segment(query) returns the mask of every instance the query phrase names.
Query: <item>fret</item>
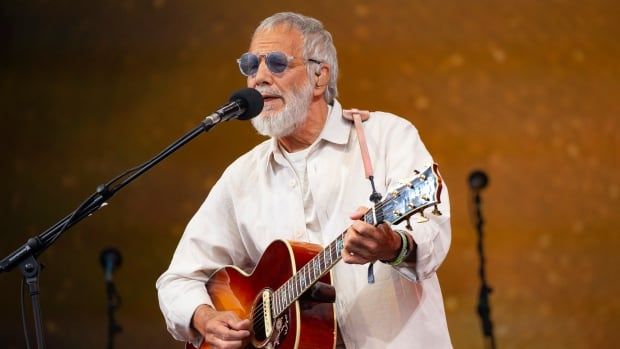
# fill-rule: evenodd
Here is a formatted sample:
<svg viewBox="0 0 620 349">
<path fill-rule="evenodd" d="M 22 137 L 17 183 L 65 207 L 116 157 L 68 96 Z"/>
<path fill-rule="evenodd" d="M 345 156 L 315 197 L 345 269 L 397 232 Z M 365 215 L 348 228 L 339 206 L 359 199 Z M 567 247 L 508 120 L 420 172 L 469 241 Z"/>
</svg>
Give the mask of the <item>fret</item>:
<svg viewBox="0 0 620 349">
<path fill-rule="evenodd" d="M 382 210 L 377 211 L 379 212 L 375 211 L 376 220 L 377 221 L 373 224 L 376 225 L 383 222 L 384 221 L 384 217 L 383 210 Z"/>
<path fill-rule="evenodd" d="M 316 257 L 312 259 L 313 271 L 313 279 L 318 279 L 318 278 L 321 273 L 320 274 L 320 269 L 319 267 L 317 271 L 317 263 L 318 259 Z"/>
<path fill-rule="evenodd" d="M 296 294 L 295 278 L 294 280 L 293 278 L 290 286 L 291 288 L 291 301 L 295 298 Z"/>
<path fill-rule="evenodd" d="M 364 221 L 370 224 L 374 223 L 372 221 L 372 217 L 370 213 L 370 209 L 369 211 L 365 213 L 364 217 Z"/>
<path fill-rule="evenodd" d="M 293 293 L 292 284 L 289 280 L 287 283 L 288 294 L 287 303 L 292 303 L 293 299 Z"/>
</svg>

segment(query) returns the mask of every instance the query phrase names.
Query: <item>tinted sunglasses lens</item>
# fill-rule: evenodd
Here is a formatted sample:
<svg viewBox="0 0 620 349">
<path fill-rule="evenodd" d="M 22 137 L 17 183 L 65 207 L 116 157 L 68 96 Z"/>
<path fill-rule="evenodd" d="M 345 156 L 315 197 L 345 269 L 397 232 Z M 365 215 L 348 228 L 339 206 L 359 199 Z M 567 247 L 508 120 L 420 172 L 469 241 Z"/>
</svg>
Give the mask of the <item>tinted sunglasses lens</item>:
<svg viewBox="0 0 620 349">
<path fill-rule="evenodd" d="M 238 60 L 239 66 L 241 73 L 247 76 L 253 75 L 257 72 L 259 63 L 259 58 L 255 54 L 249 53 L 244 53 Z"/>
<path fill-rule="evenodd" d="M 288 66 L 288 58 L 284 53 L 280 52 L 272 52 L 266 55 L 265 61 L 268 67 L 271 72 L 276 73 L 281 73 L 285 71 Z"/>
</svg>

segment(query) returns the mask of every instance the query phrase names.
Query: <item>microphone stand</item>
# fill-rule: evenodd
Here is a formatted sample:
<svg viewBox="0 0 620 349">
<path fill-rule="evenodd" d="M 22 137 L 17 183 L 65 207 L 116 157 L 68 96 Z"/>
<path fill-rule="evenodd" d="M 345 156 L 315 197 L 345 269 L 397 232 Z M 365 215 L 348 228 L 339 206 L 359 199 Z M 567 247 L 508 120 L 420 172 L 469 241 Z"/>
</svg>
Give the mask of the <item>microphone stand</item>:
<svg viewBox="0 0 620 349">
<path fill-rule="evenodd" d="M 487 281 L 485 268 L 486 258 L 485 260 L 483 241 L 483 231 L 484 221 L 481 210 L 482 202 L 480 192 L 488 183 L 488 177 L 481 171 L 474 171 L 469 178 L 471 188 L 473 192 L 473 199 L 475 207 L 475 225 L 478 237 L 477 246 L 480 261 L 479 274 L 481 282 L 479 293 L 479 297 L 477 311 L 481 319 L 485 348 L 496 349 L 496 343 L 493 331 L 493 325 L 490 314 L 491 310 L 489 296 L 492 290 Z"/>
<path fill-rule="evenodd" d="M 7 272 L 18 266 L 28 286 L 29 290 L 34 318 L 38 349 L 44 349 L 45 345 L 39 296 L 39 277 L 41 266 L 36 258 L 54 243 L 61 235 L 66 230 L 106 205 L 108 200 L 117 192 L 200 134 L 208 131 L 220 121 L 207 117 L 201 124 L 174 142 L 154 157 L 143 164 L 133 168 L 116 177 L 107 183 L 98 186 L 95 193 L 86 199 L 78 208 L 42 233 L 29 239 L 21 246 L 11 253 L 0 262 L 0 272 Z"/>
<path fill-rule="evenodd" d="M 121 299 L 116 289 L 115 284 L 112 280 L 106 280 L 107 301 L 108 327 L 108 336 L 107 349 L 113 349 L 114 345 L 114 336 L 122 331 L 122 327 L 116 322 L 115 313 L 116 309 L 121 306 Z"/>
</svg>

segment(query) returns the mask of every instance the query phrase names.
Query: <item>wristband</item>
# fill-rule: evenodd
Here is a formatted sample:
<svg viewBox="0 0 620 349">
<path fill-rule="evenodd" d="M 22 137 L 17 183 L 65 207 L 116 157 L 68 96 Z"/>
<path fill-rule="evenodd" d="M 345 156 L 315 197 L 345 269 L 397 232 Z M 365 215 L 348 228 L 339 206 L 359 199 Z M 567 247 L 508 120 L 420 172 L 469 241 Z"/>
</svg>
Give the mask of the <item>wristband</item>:
<svg viewBox="0 0 620 349">
<path fill-rule="evenodd" d="M 394 230 L 394 232 L 398 233 L 401 239 L 401 248 L 399 252 L 399 253 L 394 260 L 390 261 L 381 261 L 387 264 L 389 264 L 393 266 L 396 266 L 402 263 L 405 259 L 409 253 L 409 244 L 408 239 L 405 232 L 400 230 Z"/>
</svg>

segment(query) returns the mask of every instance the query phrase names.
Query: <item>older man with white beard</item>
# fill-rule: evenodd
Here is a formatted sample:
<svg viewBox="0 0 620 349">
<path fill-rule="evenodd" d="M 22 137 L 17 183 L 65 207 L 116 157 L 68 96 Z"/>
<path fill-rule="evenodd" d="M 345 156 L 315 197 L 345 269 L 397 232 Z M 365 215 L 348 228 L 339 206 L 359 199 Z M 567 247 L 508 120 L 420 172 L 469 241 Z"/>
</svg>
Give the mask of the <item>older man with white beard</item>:
<svg viewBox="0 0 620 349">
<path fill-rule="evenodd" d="M 235 312 L 216 309 L 205 284 L 213 272 L 226 265 L 233 265 L 247 273 L 252 271 L 271 242 L 278 239 L 310 242 L 325 246 L 345 230 L 342 260 L 331 269 L 336 292 L 337 348 L 451 348 L 441 293 L 436 271 L 446 256 L 450 243 L 450 212 L 447 188 L 443 187 L 439 209 L 444 214 L 414 223 L 411 227 L 369 224 L 362 219 L 366 208 L 357 205 L 371 205 L 368 199 L 370 187 L 364 175 L 363 159 L 357 146 L 358 136 L 351 122 L 343 117 L 342 107 L 336 99 L 338 64 L 331 34 L 315 19 L 292 13 L 278 13 L 264 20 L 255 31 L 248 51 L 238 59 L 240 70 L 247 78 L 247 86 L 259 90 L 265 102 L 263 112 L 251 121 L 259 133 L 271 137 L 232 163 L 211 190 L 207 198 L 187 226 L 168 269 L 157 281 L 160 305 L 170 332 L 175 338 L 211 348 L 242 348 L 248 346 L 255 330 L 249 319 L 239 317 Z M 400 180 L 433 163 L 415 128 L 408 121 L 388 113 L 372 112 L 363 127 L 373 165 L 376 189 L 384 193 Z M 374 265 L 374 281 L 367 279 L 369 263 Z"/>
</svg>

